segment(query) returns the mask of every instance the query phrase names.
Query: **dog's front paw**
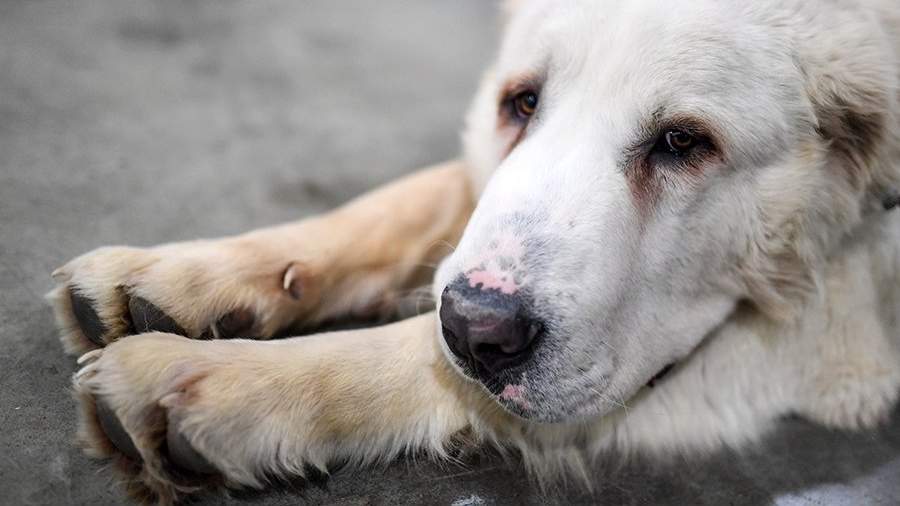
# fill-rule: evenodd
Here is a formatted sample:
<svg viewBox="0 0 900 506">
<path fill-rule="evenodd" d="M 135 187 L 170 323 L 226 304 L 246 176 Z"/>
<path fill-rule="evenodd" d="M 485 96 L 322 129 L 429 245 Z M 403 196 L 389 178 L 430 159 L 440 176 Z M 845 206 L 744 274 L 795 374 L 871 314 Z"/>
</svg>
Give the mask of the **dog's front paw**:
<svg viewBox="0 0 900 506">
<path fill-rule="evenodd" d="M 79 360 L 82 367 L 75 375 L 74 386 L 81 408 L 78 439 L 90 455 L 99 458 L 111 459 L 126 479 L 126 487 L 130 495 L 140 500 L 165 504 L 174 502 L 180 497 L 222 480 L 220 471 L 209 460 L 199 453 L 181 430 L 179 416 L 184 416 L 187 398 L 194 395 L 193 384 L 202 381 L 209 374 L 208 365 L 201 360 L 183 337 L 166 334 L 148 334 L 133 337 L 83 355 Z"/>
<path fill-rule="evenodd" d="M 151 248 L 105 247 L 80 256 L 53 273 L 58 285 L 48 296 L 53 306 L 66 350 L 76 354 L 101 347 L 123 336 L 154 331 L 172 333 L 194 338 L 269 337 L 290 324 L 303 309 L 305 301 L 301 301 L 300 286 L 305 280 L 301 265 L 235 241 L 196 241 Z"/>
<path fill-rule="evenodd" d="M 114 460 L 127 476 L 132 491 L 166 504 L 209 485 L 260 487 L 271 480 L 322 477 L 331 463 L 363 464 L 388 461 L 401 453 L 423 451 L 437 457 L 445 456 L 454 436 L 469 427 L 472 406 L 491 401 L 480 390 L 459 378 L 445 362 L 434 337 L 435 313 L 381 327 L 265 342 L 246 340 L 197 341 L 170 334 L 151 333 L 125 338 L 83 356 L 74 382 L 82 408 L 79 436 L 93 455 Z"/>
<path fill-rule="evenodd" d="M 893 366 L 886 366 L 875 364 L 854 367 L 847 364 L 830 370 L 816 379 L 814 391 L 809 400 L 811 406 L 809 410 L 812 417 L 829 427 L 852 430 L 873 428 L 887 420 L 900 394 L 900 379 Z"/>
<path fill-rule="evenodd" d="M 223 486 L 261 486 L 268 476 L 287 473 L 302 474 L 304 469 L 286 469 L 278 454 L 278 445 L 291 430 L 295 434 L 301 429 L 278 410 L 284 394 L 273 390 L 264 361 L 254 360 L 243 349 L 250 341 L 200 342 L 169 334 L 154 333 L 130 337 L 84 355 L 79 361 L 82 367 L 75 375 L 74 385 L 81 408 L 79 440 L 91 456 L 112 460 L 120 473 L 124 475 L 130 495 L 142 500 L 168 504 L 201 490 Z"/>
</svg>

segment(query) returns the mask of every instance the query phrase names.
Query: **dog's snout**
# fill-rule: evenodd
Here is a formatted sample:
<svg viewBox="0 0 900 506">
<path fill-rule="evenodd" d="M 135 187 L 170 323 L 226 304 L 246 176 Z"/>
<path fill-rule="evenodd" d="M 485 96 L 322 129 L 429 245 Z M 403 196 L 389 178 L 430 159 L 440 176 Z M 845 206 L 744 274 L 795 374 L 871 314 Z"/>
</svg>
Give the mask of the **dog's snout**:
<svg viewBox="0 0 900 506">
<path fill-rule="evenodd" d="M 471 286 L 467 279 L 461 278 L 446 287 L 442 294 L 440 314 L 444 337 L 451 351 L 479 373 L 490 375 L 523 363 L 528 358 L 536 337 L 541 333 L 543 326 L 539 321 L 529 315 L 527 305 L 519 292 L 510 294 L 494 289 L 485 289 L 482 285 Z"/>
</svg>

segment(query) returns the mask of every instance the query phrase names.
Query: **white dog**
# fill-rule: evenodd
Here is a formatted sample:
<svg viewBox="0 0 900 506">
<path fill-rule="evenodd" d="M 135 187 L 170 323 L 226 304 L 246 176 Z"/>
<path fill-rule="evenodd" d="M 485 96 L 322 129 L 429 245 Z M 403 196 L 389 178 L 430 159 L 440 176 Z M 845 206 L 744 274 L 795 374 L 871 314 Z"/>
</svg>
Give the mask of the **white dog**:
<svg viewBox="0 0 900 506">
<path fill-rule="evenodd" d="M 114 459 L 129 476 L 132 491 L 165 504 L 208 485 L 259 486 L 270 476 L 300 475 L 339 460 L 364 464 L 419 450 L 440 457 L 457 445 L 489 444 L 515 449 L 541 481 L 572 472 L 590 482 L 588 463 L 599 454 L 701 452 L 754 441 L 786 413 L 797 413 L 836 428 L 871 428 L 887 417 L 900 392 L 900 215 L 900 197 L 900 4 L 895 0 L 695 0 L 681 3 L 656 0 L 523 0 L 509 4 L 505 38 L 497 62 L 486 75 L 469 115 L 463 160 L 424 170 L 322 216 L 225 239 L 172 244 L 146 249 L 107 247 L 79 257 L 54 273 L 60 284 L 51 296 L 68 351 L 84 353 L 75 381 L 83 409 L 81 437 L 95 455 Z M 347 315 L 391 311 L 397 291 L 422 282 L 421 264 L 440 261 L 447 242 L 459 245 L 441 264 L 433 281 L 437 311 L 383 327 L 272 341 L 196 338 L 270 337 L 285 330 Z"/>
</svg>

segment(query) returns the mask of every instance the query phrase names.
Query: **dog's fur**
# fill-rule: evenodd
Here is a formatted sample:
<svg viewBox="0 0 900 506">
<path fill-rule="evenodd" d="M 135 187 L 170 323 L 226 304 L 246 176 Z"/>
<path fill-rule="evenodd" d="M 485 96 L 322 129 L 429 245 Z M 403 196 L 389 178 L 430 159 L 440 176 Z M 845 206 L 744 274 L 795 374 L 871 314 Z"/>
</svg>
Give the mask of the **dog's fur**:
<svg viewBox="0 0 900 506">
<path fill-rule="evenodd" d="M 586 0 L 523 0 L 507 3 L 506 36 L 496 64 L 487 72 L 468 117 L 464 158 L 405 178 L 326 215 L 231 238 L 147 248 L 104 248 L 77 258 L 55 273 L 60 286 L 50 294 L 68 352 L 87 352 L 75 381 L 83 407 L 81 438 L 95 455 L 115 458 L 147 496 L 168 503 L 208 482 L 260 487 L 268 477 L 324 470 L 338 459 L 365 464 L 420 450 L 442 458 L 457 445 L 490 444 L 516 450 L 541 481 L 574 474 L 590 485 L 589 463 L 600 454 L 701 452 L 753 442 L 785 414 L 796 413 L 836 428 L 872 428 L 887 417 L 900 392 L 900 214 L 884 205 L 900 184 L 900 4 L 893 0 L 700 0 L 689 2 Z M 393 294 L 422 280 L 420 265 L 438 261 L 458 241 L 434 277 L 434 295 L 463 275 L 527 291 L 547 327 L 531 359 L 491 394 L 449 353 L 435 312 L 382 327 L 275 341 L 225 340 L 204 341 L 153 332 L 121 339 L 129 333 L 154 329 L 134 300 L 149 301 L 187 337 L 273 336 L 282 329 L 393 308 Z M 219 473 L 205 481 L 172 471 L 164 443 L 167 426 L 174 427 Z M 665 127 L 688 127 L 709 139 L 701 156 L 672 161 L 649 152 Z M 140 451 L 141 463 L 120 454 L 97 423 L 96 398 L 109 405 Z M 509 117 L 509 96 L 524 86 L 541 92 L 537 113 L 527 121 Z M 670 362 L 676 367 L 652 387 L 646 384 Z M 95 324 L 86 326 L 85 302 L 93 307 Z"/>
</svg>

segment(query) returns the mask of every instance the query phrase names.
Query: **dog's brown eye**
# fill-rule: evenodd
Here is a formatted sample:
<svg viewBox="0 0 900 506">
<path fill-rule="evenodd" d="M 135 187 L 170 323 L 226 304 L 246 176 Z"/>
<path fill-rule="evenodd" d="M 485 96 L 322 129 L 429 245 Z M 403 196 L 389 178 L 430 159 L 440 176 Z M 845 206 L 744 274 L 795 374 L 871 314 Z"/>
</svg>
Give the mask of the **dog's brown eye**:
<svg viewBox="0 0 900 506">
<path fill-rule="evenodd" d="M 679 156 L 686 154 L 697 145 L 697 138 L 689 133 L 682 130 L 672 129 L 665 132 L 664 138 L 668 149 L 672 154 Z"/>
<path fill-rule="evenodd" d="M 532 91 L 525 91 L 515 96 L 513 100 L 513 107 L 517 116 L 523 119 L 526 119 L 532 116 L 536 111 L 538 104 L 538 94 Z"/>
</svg>

